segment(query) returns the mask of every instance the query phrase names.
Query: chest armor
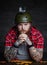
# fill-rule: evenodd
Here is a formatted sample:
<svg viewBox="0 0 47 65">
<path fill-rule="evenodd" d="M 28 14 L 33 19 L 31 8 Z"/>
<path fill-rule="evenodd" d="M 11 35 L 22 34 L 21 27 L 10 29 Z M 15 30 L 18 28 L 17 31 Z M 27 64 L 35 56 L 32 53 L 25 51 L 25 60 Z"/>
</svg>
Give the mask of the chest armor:
<svg viewBox="0 0 47 65">
<path fill-rule="evenodd" d="M 26 43 L 25 42 L 19 46 L 17 53 L 17 58 L 21 60 L 26 60 L 30 59 L 28 49 Z"/>
</svg>

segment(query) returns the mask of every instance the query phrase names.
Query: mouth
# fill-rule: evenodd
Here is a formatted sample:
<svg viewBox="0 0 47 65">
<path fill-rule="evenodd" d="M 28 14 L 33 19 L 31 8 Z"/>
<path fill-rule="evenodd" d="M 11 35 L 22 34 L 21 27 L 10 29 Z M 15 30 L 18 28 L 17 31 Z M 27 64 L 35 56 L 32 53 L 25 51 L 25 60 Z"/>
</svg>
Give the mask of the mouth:
<svg viewBox="0 0 47 65">
<path fill-rule="evenodd" d="M 22 29 L 21 33 L 26 33 L 25 29 L 24 32 Z"/>
<path fill-rule="evenodd" d="M 25 32 L 20 32 L 23 33 L 27 33 Z"/>
</svg>

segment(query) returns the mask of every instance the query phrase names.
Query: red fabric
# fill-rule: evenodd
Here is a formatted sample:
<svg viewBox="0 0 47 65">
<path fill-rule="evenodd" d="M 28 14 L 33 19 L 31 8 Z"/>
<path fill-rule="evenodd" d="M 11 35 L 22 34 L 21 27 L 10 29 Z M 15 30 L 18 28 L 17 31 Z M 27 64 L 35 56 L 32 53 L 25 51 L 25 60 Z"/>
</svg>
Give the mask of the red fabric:
<svg viewBox="0 0 47 65">
<path fill-rule="evenodd" d="M 36 49 L 37 48 L 44 48 L 44 39 L 40 31 L 39 32 L 36 28 L 32 27 L 30 33 L 29 37 L 31 41 L 32 41 Z M 6 46 L 13 46 L 14 42 L 16 42 L 17 33 L 16 32 L 13 27 L 8 33 L 6 36 L 5 45 Z"/>
</svg>

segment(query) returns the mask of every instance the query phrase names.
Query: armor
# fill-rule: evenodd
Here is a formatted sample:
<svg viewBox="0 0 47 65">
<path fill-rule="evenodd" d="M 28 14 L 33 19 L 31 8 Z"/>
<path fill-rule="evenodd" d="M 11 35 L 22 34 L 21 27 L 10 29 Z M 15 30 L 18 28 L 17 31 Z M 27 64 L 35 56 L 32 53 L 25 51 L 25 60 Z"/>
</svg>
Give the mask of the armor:
<svg viewBox="0 0 47 65">
<path fill-rule="evenodd" d="M 30 13 L 28 12 L 20 12 L 16 14 L 15 19 L 15 23 L 17 24 L 21 23 L 25 23 L 30 22 L 31 24 L 32 20 L 32 17 Z"/>
</svg>

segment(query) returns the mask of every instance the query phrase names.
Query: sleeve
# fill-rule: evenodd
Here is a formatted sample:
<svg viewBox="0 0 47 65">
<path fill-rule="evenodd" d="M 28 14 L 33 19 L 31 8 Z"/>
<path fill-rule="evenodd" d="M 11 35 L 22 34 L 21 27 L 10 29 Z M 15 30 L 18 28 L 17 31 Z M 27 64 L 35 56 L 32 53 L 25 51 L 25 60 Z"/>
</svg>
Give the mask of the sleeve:
<svg viewBox="0 0 47 65">
<path fill-rule="evenodd" d="M 41 32 L 39 31 L 37 31 L 37 48 L 44 48 L 44 37 L 43 37 Z"/>
<path fill-rule="evenodd" d="M 13 29 L 9 31 L 5 38 L 5 46 L 13 46 L 13 44 L 16 40 L 16 34 L 14 30 Z"/>
<path fill-rule="evenodd" d="M 5 57 L 7 61 L 9 61 L 15 57 L 17 52 L 17 48 L 13 47 L 14 43 L 16 40 L 13 38 L 15 38 L 15 34 L 14 30 L 10 30 L 6 36 L 5 42 L 5 46 L 4 57 Z"/>
</svg>

